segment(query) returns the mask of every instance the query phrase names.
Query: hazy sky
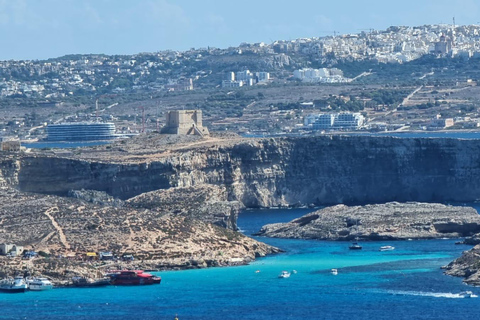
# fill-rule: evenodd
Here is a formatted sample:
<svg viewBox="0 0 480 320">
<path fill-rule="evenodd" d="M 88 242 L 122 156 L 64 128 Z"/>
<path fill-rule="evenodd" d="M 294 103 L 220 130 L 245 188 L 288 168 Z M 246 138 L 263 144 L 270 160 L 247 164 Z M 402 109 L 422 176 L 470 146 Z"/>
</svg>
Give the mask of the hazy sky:
<svg viewBox="0 0 480 320">
<path fill-rule="evenodd" d="M 45 59 L 76 53 L 130 54 L 142 52 L 152 52 L 169 49 L 179 50 L 210 46 L 222 48 L 236 46 L 242 42 L 270 42 L 274 40 L 331 35 L 335 31 L 341 33 L 357 33 L 371 28 L 384 29 L 392 25 L 403 25 L 414 26 L 427 24 L 450 23 L 455 15 L 457 25 L 480 24 L 480 0 L 329 0 L 121 0 L 0 0 L 0 60 L 15 59 Z"/>
</svg>

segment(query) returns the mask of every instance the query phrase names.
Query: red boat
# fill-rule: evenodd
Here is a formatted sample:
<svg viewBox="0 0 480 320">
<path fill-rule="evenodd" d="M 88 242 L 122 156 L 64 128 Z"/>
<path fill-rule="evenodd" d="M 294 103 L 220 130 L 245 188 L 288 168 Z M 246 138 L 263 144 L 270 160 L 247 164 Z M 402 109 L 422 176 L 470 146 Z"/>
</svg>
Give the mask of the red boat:
<svg viewBox="0 0 480 320">
<path fill-rule="evenodd" d="M 146 273 L 142 270 L 121 270 L 119 271 L 115 271 L 109 274 L 111 281 L 111 285 L 141 285 L 160 284 L 161 280 L 161 277 L 153 276 L 152 274 Z"/>
</svg>

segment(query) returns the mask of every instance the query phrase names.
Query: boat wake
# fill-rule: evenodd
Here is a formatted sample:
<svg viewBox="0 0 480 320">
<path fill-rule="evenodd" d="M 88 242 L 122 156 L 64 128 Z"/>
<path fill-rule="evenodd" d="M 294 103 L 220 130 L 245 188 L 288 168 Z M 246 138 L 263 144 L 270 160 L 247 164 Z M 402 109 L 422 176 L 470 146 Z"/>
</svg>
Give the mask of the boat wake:
<svg viewBox="0 0 480 320">
<path fill-rule="evenodd" d="M 463 298 L 475 298 L 479 296 L 472 294 L 468 296 L 462 293 L 452 293 L 430 292 L 408 291 L 387 291 L 390 293 L 396 295 L 403 295 L 422 296 L 440 298 L 448 298 L 452 299 Z"/>
</svg>

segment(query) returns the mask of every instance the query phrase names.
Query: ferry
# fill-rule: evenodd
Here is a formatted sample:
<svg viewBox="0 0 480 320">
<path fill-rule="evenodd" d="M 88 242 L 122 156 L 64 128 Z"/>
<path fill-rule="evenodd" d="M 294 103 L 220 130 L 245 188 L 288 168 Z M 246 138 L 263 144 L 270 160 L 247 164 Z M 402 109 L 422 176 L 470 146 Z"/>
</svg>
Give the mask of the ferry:
<svg viewBox="0 0 480 320">
<path fill-rule="evenodd" d="M 114 271 L 108 274 L 111 280 L 111 285 L 142 285 L 161 284 L 161 277 L 154 276 L 150 273 L 146 273 L 142 270 L 121 270 L 117 271 Z"/>
<path fill-rule="evenodd" d="M 27 279 L 28 289 L 32 291 L 41 291 L 48 290 L 53 288 L 53 285 L 51 281 L 46 278 L 35 278 L 31 279 Z"/>
<path fill-rule="evenodd" d="M 5 279 L 1 281 L 0 282 L 0 292 L 13 293 L 24 293 L 28 288 L 28 286 L 23 277 L 18 276 L 13 279 Z"/>
</svg>

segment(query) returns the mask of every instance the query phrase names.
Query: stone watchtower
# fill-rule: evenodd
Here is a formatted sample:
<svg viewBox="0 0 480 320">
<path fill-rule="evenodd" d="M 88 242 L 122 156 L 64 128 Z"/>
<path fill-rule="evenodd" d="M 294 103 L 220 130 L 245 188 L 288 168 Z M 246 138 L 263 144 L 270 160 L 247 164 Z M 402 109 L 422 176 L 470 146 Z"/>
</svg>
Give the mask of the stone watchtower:
<svg viewBox="0 0 480 320">
<path fill-rule="evenodd" d="M 161 129 L 161 133 L 173 134 L 182 135 L 198 135 L 202 136 L 210 134 L 207 128 L 203 127 L 202 120 L 202 110 L 175 110 L 173 111 L 169 111 L 166 115 L 166 125 Z"/>
</svg>

